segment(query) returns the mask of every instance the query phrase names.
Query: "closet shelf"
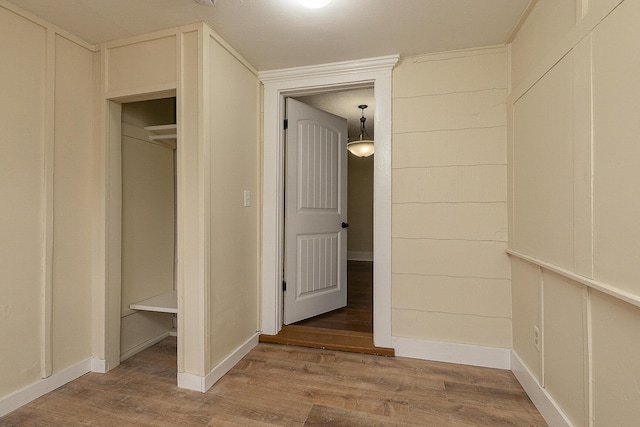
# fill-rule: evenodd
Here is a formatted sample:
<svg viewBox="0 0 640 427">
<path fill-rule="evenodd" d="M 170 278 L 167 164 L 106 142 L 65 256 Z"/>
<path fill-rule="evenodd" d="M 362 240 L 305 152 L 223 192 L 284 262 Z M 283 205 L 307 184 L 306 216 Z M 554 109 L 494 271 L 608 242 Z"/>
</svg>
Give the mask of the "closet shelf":
<svg viewBox="0 0 640 427">
<path fill-rule="evenodd" d="M 177 124 L 169 124 L 165 125 L 159 125 L 147 126 L 143 128 L 150 133 L 149 140 L 153 142 L 167 142 L 173 144 L 177 143 Z"/>
<path fill-rule="evenodd" d="M 141 301 L 136 303 L 130 304 L 130 309 L 147 311 L 171 313 L 177 313 L 177 295 L 175 290 L 169 292 L 147 299 Z"/>
</svg>

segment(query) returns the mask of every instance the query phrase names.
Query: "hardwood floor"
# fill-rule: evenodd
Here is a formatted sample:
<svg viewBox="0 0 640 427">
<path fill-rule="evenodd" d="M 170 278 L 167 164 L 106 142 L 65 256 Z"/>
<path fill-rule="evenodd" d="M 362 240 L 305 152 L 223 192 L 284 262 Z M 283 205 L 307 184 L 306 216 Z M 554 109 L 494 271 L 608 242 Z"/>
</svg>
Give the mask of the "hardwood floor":
<svg viewBox="0 0 640 427">
<path fill-rule="evenodd" d="M 374 347 L 373 338 L 373 263 L 365 261 L 348 261 L 348 287 L 347 306 L 291 325 L 285 325 L 277 335 L 260 335 L 260 342 L 285 344 L 328 349 L 389 356 L 393 356 L 395 351 L 391 348 Z"/>
<path fill-rule="evenodd" d="M 295 325 L 360 332 L 373 333 L 373 263 L 366 261 L 348 261 L 347 276 L 347 306 L 343 308 L 336 310 L 305 320 L 296 323 Z"/>
<path fill-rule="evenodd" d="M 295 325 L 283 326 L 281 331 L 276 335 L 260 335 L 260 342 L 303 346 L 307 347 L 351 352 L 385 356 L 394 356 L 395 350 L 391 348 L 378 347 L 374 346 L 373 337 L 372 333 L 302 326 Z"/>
<path fill-rule="evenodd" d="M 334 351 L 268 344 L 259 344 L 205 394 L 176 388 L 176 338 L 168 338 L 160 343 L 128 359 L 107 374 L 88 374 L 44 396 L 0 419 L 0 426 L 326 426 L 542 426 L 546 425 L 510 371 L 492 369 L 400 358 L 390 358 Z"/>
</svg>

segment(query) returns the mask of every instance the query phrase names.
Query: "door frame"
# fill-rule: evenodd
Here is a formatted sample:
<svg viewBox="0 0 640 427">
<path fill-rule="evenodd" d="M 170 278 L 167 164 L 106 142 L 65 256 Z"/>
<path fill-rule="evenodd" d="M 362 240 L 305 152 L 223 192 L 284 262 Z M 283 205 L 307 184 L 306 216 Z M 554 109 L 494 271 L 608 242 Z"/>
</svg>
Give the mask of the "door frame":
<svg viewBox="0 0 640 427">
<path fill-rule="evenodd" d="M 176 116 L 179 108 L 177 90 L 171 89 L 157 92 L 139 93 L 118 97 L 105 97 L 106 128 L 105 143 L 105 188 L 106 192 L 105 207 L 105 301 L 104 309 L 105 324 L 105 360 L 102 366 L 91 369 L 97 372 L 106 372 L 120 365 L 121 351 L 120 345 L 122 274 L 122 127 L 122 105 L 126 103 L 167 98 L 176 98 Z M 175 245 L 180 229 L 177 214 L 174 219 L 174 232 L 176 236 Z M 175 170 L 176 177 L 181 177 L 182 169 L 180 162 L 176 161 Z M 179 199 L 178 189 L 176 185 L 175 193 L 174 210 L 178 208 Z M 181 148 L 179 135 L 175 157 L 179 156 L 178 152 Z M 181 288 L 180 280 L 175 280 L 176 289 Z M 176 246 L 175 258 L 178 259 L 178 250 Z"/>
<path fill-rule="evenodd" d="M 285 96 L 298 96 L 316 93 L 367 87 L 374 87 L 375 116 L 374 120 L 375 146 L 374 169 L 374 272 L 373 333 L 374 345 L 381 347 L 391 347 L 391 166 L 392 70 L 399 58 L 398 54 L 381 57 L 312 66 L 267 71 L 257 74 L 264 86 L 264 125 L 262 195 L 262 231 L 261 300 L 260 329 L 263 334 L 276 335 L 283 325 L 283 296 L 282 285 L 284 254 L 284 118 Z"/>
</svg>

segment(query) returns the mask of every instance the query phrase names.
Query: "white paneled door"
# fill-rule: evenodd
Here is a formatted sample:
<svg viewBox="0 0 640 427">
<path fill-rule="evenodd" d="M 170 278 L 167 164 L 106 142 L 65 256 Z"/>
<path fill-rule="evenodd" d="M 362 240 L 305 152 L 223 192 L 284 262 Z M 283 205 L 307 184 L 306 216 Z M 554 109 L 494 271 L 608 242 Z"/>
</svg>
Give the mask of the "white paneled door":
<svg viewBox="0 0 640 427">
<path fill-rule="evenodd" d="M 346 306 L 347 298 L 346 250 L 347 244 L 347 123 L 345 119 L 307 105 L 288 97 L 286 103 L 288 126 L 286 133 L 285 236 L 285 262 L 284 323 L 289 324 Z"/>
</svg>

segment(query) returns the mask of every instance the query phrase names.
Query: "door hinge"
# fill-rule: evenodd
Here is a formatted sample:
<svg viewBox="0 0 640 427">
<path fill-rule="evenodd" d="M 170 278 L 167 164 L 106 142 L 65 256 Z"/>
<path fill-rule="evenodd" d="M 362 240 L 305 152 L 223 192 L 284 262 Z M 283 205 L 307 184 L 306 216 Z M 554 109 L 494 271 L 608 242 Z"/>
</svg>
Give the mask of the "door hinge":
<svg viewBox="0 0 640 427">
<path fill-rule="evenodd" d="M 284 129 L 287 130 L 288 128 L 288 119 L 284 119 Z"/>
<path fill-rule="evenodd" d="M 283 291 L 286 291 L 287 289 L 287 285 L 286 281 L 282 281 L 282 287 Z"/>
</svg>

